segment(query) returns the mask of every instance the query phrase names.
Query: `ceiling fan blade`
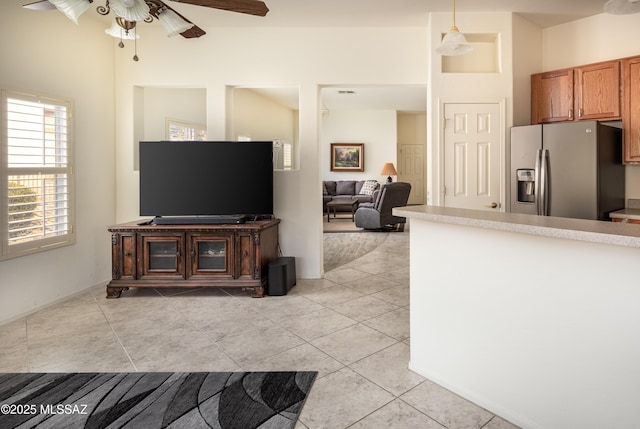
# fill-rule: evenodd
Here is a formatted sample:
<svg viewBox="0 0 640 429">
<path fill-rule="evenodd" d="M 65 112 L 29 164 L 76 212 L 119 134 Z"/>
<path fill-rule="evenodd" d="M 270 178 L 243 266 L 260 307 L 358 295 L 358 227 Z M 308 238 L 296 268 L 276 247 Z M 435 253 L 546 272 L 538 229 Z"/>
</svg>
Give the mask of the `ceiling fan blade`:
<svg viewBox="0 0 640 429">
<path fill-rule="evenodd" d="M 202 36 L 206 34 L 206 32 L 192 22 L 167 4 L 159 0 L 155 0 L 150 3 L 150 14 L 154 16 L 154 18 L 158 19 L 158 8 L 165 8 L 174 12 L 181 18 L 190 23 L 195 25 L 193 27 L 179 34 L 185 38 L 197 38 Z"/>
<path fill-rule="evenodd" d="M 202 36 L 206 34 L 206 32 L 199 27 L 195 25 L 193 27 L 189 29 L 182 33 L 180 33 L 182 37 L 189 39 L 190 38 L 197 38 Z"/>
<path fill-rule="evenodd" d="M 266 16 L 269 10 L 264 2 L 257 0 L 172 0 L 177 2 L 223 10 L 259 16 Z"/>
<path fill-rule="evenodd" d="M 52 10 L 57 8 L 51 3 L 47 0 L 40 0 L 42 1 L 38 1 L 31 3 L 30 3 L 23 5 L 23 7 L 28 9 L 35 10 Z"/>
</svg>

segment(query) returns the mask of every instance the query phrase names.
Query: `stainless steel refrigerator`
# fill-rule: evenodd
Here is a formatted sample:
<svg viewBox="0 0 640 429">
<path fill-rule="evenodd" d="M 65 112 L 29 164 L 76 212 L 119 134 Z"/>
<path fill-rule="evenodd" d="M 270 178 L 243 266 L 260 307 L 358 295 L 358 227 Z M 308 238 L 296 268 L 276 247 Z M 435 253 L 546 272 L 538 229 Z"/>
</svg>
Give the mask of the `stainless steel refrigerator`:
<svg viewBox="0 0 640 429">
<path fill-rule="evenodd" d="M 609 220 L 609 212 L 625 208 L 625 169 L 622 163 L 622 130 L 596 121 L 582 121 L 550 124 L 512 127 L 511 135 L 511 212 L 586 219 Z"/>
</svg>

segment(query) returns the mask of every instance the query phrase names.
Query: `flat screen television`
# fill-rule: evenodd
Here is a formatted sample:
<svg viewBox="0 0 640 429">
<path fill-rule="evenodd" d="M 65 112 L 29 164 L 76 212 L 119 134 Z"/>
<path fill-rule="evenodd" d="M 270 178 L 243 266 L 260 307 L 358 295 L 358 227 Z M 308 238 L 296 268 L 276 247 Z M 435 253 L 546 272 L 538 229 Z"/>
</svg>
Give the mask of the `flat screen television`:
<svg viewBox="0 0 640 429">
<path fill-rule="evenodd" d="M 139 143 L 140 205 L 140 216 L 156 216 L 154 223 L 224 223 L 226 218 L 232 222 L 239 218 L 265 218 L 273 215 L 273 169 L 272 142 L 213 142 L 191 141 L 144 141 Z M 174 222 L 166 217 L 177 217 Z"/>
</svg>

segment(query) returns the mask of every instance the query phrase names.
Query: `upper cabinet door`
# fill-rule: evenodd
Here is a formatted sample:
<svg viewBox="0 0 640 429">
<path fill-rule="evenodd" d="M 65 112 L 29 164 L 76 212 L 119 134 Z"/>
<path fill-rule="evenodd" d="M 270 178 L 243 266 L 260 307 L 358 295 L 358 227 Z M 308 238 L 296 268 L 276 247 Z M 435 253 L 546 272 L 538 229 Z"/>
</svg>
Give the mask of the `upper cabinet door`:
<svg viewBox="0 0 640 429">
<path fill-rule="evenodd" d="M 624 157 L 623 162 L 629 164 L 640 164 L 640 56 L 623 60 L 622 66 L 623 70 L 624 93 L 623 104 L 623 130 L 624 140 L 623 144 L 624 150 Z"/>
<path fill-rule="evenodd" d="M 574 69 L 559 70 L 532 75 L 531 89 L 532 91 L 531 97 L 532 105 L 531 114 L 532 124 L 545 123 L 574 120 Z"/>
<path fill-rule="evenodd" d="M 605 120 L 620 119 L 621 115 L 620 88 L 620 61 L 609 61 L 575 68 L 575 119 L 580 120 Z"/>
</svg>

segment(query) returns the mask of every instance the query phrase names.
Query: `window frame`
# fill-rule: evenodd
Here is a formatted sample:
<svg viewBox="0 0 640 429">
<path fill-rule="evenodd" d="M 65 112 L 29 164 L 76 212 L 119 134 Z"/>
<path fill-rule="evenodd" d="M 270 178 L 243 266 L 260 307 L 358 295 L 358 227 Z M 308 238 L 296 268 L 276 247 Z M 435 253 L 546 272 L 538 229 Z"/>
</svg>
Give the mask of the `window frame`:
<svg viewBox="0 0 640 429">
<path fill-rule="evenodd" d="M 75 228 L 75 179 L 74 175 L 75 159 L 75 138 L 74 103 L 72 99 L 56 96 L 40 94 L 29 91 L 0 88 L 0 187 L 1 191 L 0 196 L 0 261 L 58 248 L 74 244 L 76 239 Z M 9 158 L 8 123 L 9 118 L 7 106 L 8 99 L 15 99 L 33 103 L 45 103 L 49 105 L 64 107 L 66 111 L 66 164 L 62 166 L 44 166 L 36 167 L 32 166 L 18 167 L 8 165 Z M 66 194 L 67 198 L 66 219 L 64 223 L 66 232 L 42 238 L 38 238 L 15 244 L 9 244 L 9 177 L 14 176 L 38 175 L 66 175 Z"/>
<path fill-rule="evenodd" d="M 184 140 L 201 141 L 207 141 L 207 129 L 205 125 L 173 118 L 165 117 L 165 138 L 170 141 L 180 141 Z M 183 129 L 180 138 L 174 138 L 172 131 L 171 131 L 173 127 Z M 184 134 L 188 134 L 194 138 L 183 138 Z"/>
</svg>

